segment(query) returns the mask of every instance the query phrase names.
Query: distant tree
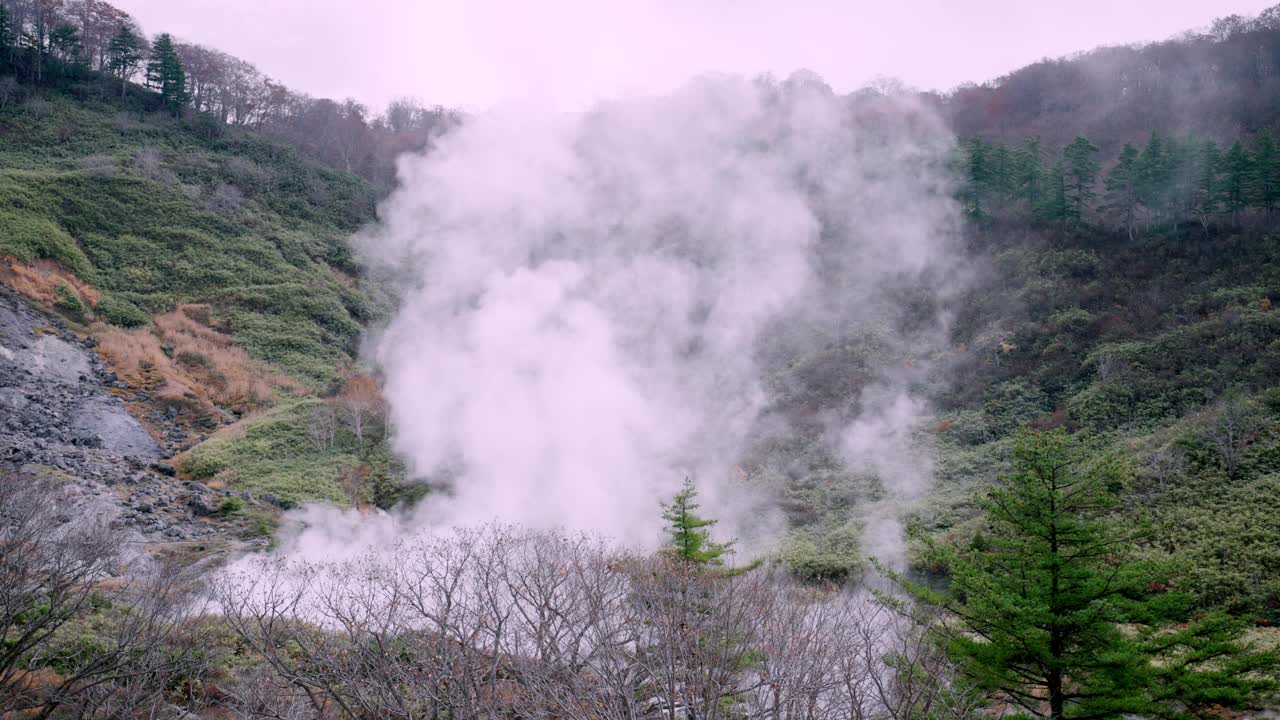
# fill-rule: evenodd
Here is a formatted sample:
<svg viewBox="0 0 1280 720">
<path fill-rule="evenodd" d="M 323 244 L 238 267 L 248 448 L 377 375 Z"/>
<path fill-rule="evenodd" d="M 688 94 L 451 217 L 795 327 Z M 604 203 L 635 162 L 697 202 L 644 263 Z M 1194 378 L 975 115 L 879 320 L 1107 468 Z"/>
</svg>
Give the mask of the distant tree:
<svg viewBox="0 0 1280 720">
<path fill-rule="evenodd" d="M 1248 206 L 1250 181 L 1253 173 L 1249 155 L 1241 142 L 1236 140 L 1222 159 L 1223 183 L 1221 196 L 1226 210 L 1231 214 L 1233 222 L 1237 220 L 1240 213 Z"/>
<path fill-rule="evenodd" d="M 50 33 L 63 22 L 64 0 L 28 0 L 24 2 L 10 5 L 10 9 L 22 13 L 22 20 L 14 23 L 28 52 L 30 77 L 33 82 L 38 84 L 45 81 L 44 71 L 49 50 Z"/>
<path fill-rule="evenodd" d="M 110 41 L 107 52 L 107 72 L 120 79 L 121 85 L 121 98 L 125 95 L 129 81 L 140 68 L 145 57 L 144 39 L 127 24 L 122 24 L 117 32 Z"/>
<path fill-rule="evenodd" d="M 1044 172 L 1040 138 L 1034 137 L 1026 140 L 1021 148 L 1014 154 L 1014 195 L 1025 201 L 1033 213 L 1042 203 L 1044 191 Z"/>
<path fill-rule="evenodd" d="M 691 479 L 686 478 L 681 491 L 677 493 L 670 504 L 663 503 L 664 511 L 662 517 L 666 520 L 671 552 L 677 559 L 699 565 L 720 565 L 724 563 L 723 556 L 731 548 L 731 543 L 722 544 L 711 541 L 709 529 L 718 521 L 700 517 L 694 512 L 700 507 L 696 500 L 696 489 Z"/>
<path fill-rule="evenodd" d="M 119 26 L 133 23 L 132 17 L 104 0 L 68 0 L 65 12 L 78 28 L 84 61 L 91 69 L 108 72 L 108 53 L 110 41 Z"/>
<path fill-rule="evenodd" d="M 1195 158 L 1193 182 L 1190 189 L 1190 207 L 1192 212 L 1199 220 L 1202 226 L 1207 229 L 1212 218 L 1218 212 L 1221 205 L 1223 187 L 1219 179 L 1223 162 L 1221 153 L 1216 143 L 1208 139 L 1200 146 Z"/>
<path fill-rule="evenodd" d="M 81 62 L 81 45 L 79 33 L 73 25 L 63 23 L 54 28 L 49 37 L 49 53 L 61 67 L 64 74 L 70 74 Z"/>
<path fill-rule="evenodd" d="M 0 4 L 0 69 L 4 68 L 10 63 L 16 39 L 12 14 L 4 5 Z"/>
<path fill-rule="evenodd" d="M 1121 221 L 1131 241 L 1134 237 L 1138 207 L 1140 203 L 1139 190 L 1140 183 L 1139 162 L 1139 152 L 1130 144 L 1126 143 L 1115 166 L 1110 170 L 1105 183 L 1107 208 Z"/>
<path fill-rule="evenodd" d="M 1246 706 L 1257 695 L 1275 688 L 1276 650 L 1260 652 L 1242 641 L 1245 625 L 1220 616 L 1206 616 L 1175 626 L 1167 620 L 1186 620 L 1191 612 L 1188 597 L 1165 589 L 1167 577 L 1159 566 L 1136 560 L 1131 555 L 1143 530 L 1118 527 L 1107 519 L 1129 474 L 1120 459 L 1095 455 L 1061 430 L 1047 433 L 1023 432 L 1015 441 L 1012 473 L 980 502 L 986 518 L 985 530 L 964 548 L 933 546 L 928 560 L 947 570 L 951 585 L 941 593 L 898 579 L 921 600 L 944 608 L 961 626 L 940 629 L 962 672 L 996 696 L 1010 700 L 1033 717 L 1106 719 L 1134 715 L 1153 717 L 1209 717 L 1222 710 Z"/>
<path fill-rule="evenodd" d="M 1064 150 L 1063 155 L 1064 165 L 1063 169 L 1066 201 L 1066 219 L 1070 222 L 1076 223 L 1082 220 L 1094 197 L 1096 181 L 1100 168 L 1100 164 L 1096 157 L 1098 150 L 1085 136 L 1078 136 Z"/>
<path fill-rule="evenodd" d="M 163 106 L 175 115 L 179 114 L 187 101 L 187 85 L 185 71 L 177 54 L 174 41 L 169 34 L 163 33 L 155 39 L 146 68 L 147 85 L 160 94 Z"/>
<path fill-rule="evenodd" d="M 1264 131 L 1257 138 L 1251 157 L 1251 174 L 1249 188 L 1252 203 L 1269 212 L 1275 209 L 1280 202 L 1280 151 L 1277 147 L 1274 137 L 1270 131 Z M 1280 5 L 1274 9 L 1280 12 Z"/>
<path fill-rule="evenodd" d="M 1036 215 L 1041 219 L 1065 224 L 1070 218 L 1066 179 L 1063 163 L 1058 162 L 1044 174 L 1044 192 L 1040 202 L 1036 208 Z"/>
<path fill-rule="evenodd" d="M 980 138 L 974 137 L 966 142 L 964 148 L 964 163 L 965 181 L 963 195 L 963 202 L 970 217 L 977 219 L 985 218 L 987 201 L 993 184 L 994 175 L 989 156 L 990 146 Z"/>
<path fill-rule="evenodd" d="M 1143 205 L 1159 218 L 1167 212 L 1169 191 L 1173 170 L 1166 143 L 1157 133 L 1152 133 L 1139 159 L 1139 196 Z"/>
<path fill-rule="evenodd" d="M 362 452 L 365 448 L 366 436 L 373 422 L 384 415 L 384 405 L 377 381 L 368 375 L 357 373 L 349 373 L 335 401 L 344 422 L 356 441 L 357 449 Z"/>
</svg>

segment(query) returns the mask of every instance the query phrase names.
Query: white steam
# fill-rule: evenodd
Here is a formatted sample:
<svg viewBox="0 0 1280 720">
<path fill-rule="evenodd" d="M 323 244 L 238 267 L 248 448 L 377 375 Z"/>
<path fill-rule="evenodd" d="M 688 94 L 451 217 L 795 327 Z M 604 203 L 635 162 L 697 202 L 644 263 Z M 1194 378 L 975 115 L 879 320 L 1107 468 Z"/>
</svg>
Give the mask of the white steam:
<svg viewBox="0 0 1280 720">
<path fill-rule="evenodd" d="M 374 272 L 398 278 L 400 305 L 374 344 L 373 360 L 384 375 L 396 448 L 416 478 L 449 477 L 449 492 L 430 496 L 414 516 L 397 520 L 411 529 L 491 521 L 599 532 L 632 546 L 651 547 L 659 540 L 659 506 L 688 475 L 699 483 L 706 513 L 723 518 L 725 535 L 764 538 L 779 527 L 767 488 L 747 488 L 736 466 L 769 401 L 762 376 L 761 334 L 778 333 L 795 350 L 856 325 L 882 322 L 884 282 L 915 278 L 943 255 L 955 217 L 939 164 L 952 139 L 932 112 L 897 98 L 839 98 L 814 78 L 800 75 L 782 84 L 726 78 L 702 79 L 669 96 L 604 104 L 577 116 L 520 107 L 474 118 L 427 154 L 401 160 L 401 186 L 381 209 L 381 224 L 361 238 L 361 250 Z M 860 417 L 845 417 L 842 448 L 853 466 L 874 465 L 894 498 L 915 499 L 925 491 L 928 472 L 908 446 L 921 407 L 902 383 L 881 380 L 882 394 Z M 300 547 L 314 551 L 359 543 L 314 512 Z M 899 347 L 917 338 L 890 330 Z M 887 555 L 900 539 L 875 541 Z"/>
</svg>

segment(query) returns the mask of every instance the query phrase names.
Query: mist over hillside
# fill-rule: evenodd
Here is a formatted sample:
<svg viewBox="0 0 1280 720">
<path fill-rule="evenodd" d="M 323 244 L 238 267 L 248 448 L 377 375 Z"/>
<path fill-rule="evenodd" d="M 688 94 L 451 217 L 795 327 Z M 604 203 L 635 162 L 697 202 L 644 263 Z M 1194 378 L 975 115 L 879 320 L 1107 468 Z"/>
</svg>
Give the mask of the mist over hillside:
<svg viewBox="0 0 1280 720">
<path fill-rule="evenodd" d="M 978 718 L 1014 712 L 1053 718 L 1260 716 L 1277 708 L 1280 602 L 1280 252 L 1275 225 L 1280 204 L 1280 9 L 1144 46 L 1095 49 L 939 95 L 883 83 L 843 96 L 807 70 L 783 78 L 703 75 L 670 92 L 602 102 L 570 114 L 523 102 L 469 115 L 404 100 L 375 116 L 355 102 L 308 98 L 265 77 L 246 61 L 161 33 L 148 37 L 128 15 L 99 0 L 0 0 L 0 585 L 0 717 L 542 718 Z"/>
</svg>

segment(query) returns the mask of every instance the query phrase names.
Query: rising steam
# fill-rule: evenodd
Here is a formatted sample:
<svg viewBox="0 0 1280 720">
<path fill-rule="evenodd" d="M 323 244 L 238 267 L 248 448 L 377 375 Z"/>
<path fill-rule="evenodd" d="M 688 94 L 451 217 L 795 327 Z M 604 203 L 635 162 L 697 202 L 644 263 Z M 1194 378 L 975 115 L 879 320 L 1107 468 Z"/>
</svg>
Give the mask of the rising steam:
<svg viewBox="0 0 1280 720">
<path fill-rule="evenodd" d="M 955 219 L 941 166 L 952 139 L 936 115 L 906 99 L 870 93 L 858 98 L 838 97 L 812 75 L 798 75 L 783 83 L 720 77 L 703 79 L 667 96 L 606 103 L 576 116 L 510 108 L 473 118 L 427 154 L 401 160 L 400 187 L 381 209 L 381 223 L 358 240 L 371 271 L 396 280 L 400 302 L 392 321 L 373 341 L 372 359 L 385 376 L 395 447 L 418 479 L 448 478 L 446 494 L 432 495 L 415 516 L 396 521 L 411 528 L 499 521 L 598 532 L 635 547 L 658 541 L 659 505 L 687 475 L 699 482 L 707 512 L 725 519 L 727 534 L 762 539 L 779 527 L 768 489 L 741 483 L 743 448 L 769 409 L 762 345 L 772 344 L 795 356 L 856 328 L 871 328 L 899 351 L 922 356 L 940 334 L 936 320 L 904 331 L 886 288 L 913 285 L 944 257 Z M 927 485 L 927 470 L 908 445 L 922 406 L 910 393 L 910 378 L 885 371 L 858 410 L 832 414 L 839 448 L 853 466 L 877 468 L 891 499 L 916 499 Z M 337 526 L 313 513 L 302 548 L 331 536 L 348 546 L 357 526 Z M 877 544 L 889 555 L 900 534 L 892 521 Z"/>
</svg>

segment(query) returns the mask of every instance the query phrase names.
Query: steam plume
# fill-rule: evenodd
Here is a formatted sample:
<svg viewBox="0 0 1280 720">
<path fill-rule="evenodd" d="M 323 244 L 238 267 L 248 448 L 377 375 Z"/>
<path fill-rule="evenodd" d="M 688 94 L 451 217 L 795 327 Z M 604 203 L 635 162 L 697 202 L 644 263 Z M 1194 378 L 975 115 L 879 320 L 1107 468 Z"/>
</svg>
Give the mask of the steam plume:
<svg viewBox="0 0 1280 720">
<path fill-rule="evenodd" d="M 450 477 L 448 497 L 432 495 L 407 525 L 468 525 L 493 519 L 534 527 L 559 526 L 602 533 L 632 546 L 652 546 L 658 539 L 659 505 L 687 475 L 697 479 L 709 514 L 722 516 L 731 535 L 762 538 L 778 527 L 767 488 L 746 488 L 733 470 L 768 404 L 762 336 L 794 353 L 865 323 L 904 347 L 931 333 L 879 326 L 893 318 L 885 283 L 913 282 L 944 254 L 954 216 L 939 163 L 952 141 L 936 115 L 906 100 L 872 94 L 856 99 L 838 97 L 812 75 L 797 75 L 783 83 L 719 77 L 701 79 L 667 96 L 606 103 L 577 116 L 513 107 L 473 119 L 427 154 L 401 160 L 401 186 L 381 209 L 381 224 L 358 240 L 372 271 L 398 279 L 400 308 L 373 344 L 373 359 L 385 375 L 396 448 L 418 478 Z M 889 404 L 838 418 L 850 460 L 902 475 L 883 458 L 898 454 L 920 407 L 899 381 L 882 381 Z M 918 497 L 928 471 L 913 468 L 903 497 Z"/>
</svg>

